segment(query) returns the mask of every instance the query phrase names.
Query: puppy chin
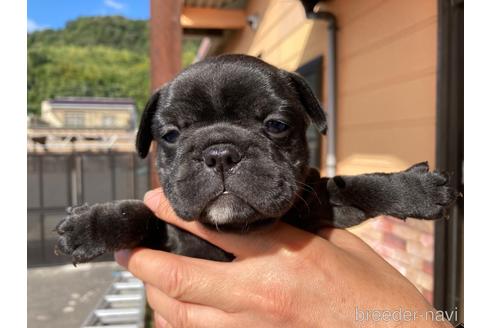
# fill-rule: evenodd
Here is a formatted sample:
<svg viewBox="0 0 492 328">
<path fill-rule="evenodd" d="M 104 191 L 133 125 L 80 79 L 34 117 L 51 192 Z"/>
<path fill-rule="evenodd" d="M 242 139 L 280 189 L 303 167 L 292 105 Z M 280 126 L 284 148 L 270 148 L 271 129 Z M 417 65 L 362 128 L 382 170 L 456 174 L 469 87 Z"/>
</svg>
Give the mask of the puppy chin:
<svg viewBox="0 0 492 328">
<path fill-rule="evenodd" d="M 222 194 L 210 202 L 204 210 L 200 218 L 200 221 L 205 224 L 213 227 L 228 226 L 232 227 L 234 226 L 240 228 L 260 219 L 261 219 L 261 215 L 251 206 L 240 198 L 232 194 Z"/>
</svg>

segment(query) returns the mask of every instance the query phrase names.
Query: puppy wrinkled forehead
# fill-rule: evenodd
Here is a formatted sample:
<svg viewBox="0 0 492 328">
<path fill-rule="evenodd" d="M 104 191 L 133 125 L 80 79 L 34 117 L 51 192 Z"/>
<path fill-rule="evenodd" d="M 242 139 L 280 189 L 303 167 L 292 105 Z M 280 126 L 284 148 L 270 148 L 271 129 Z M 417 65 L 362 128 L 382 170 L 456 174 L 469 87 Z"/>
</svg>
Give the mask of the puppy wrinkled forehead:
<svg viewBox="0 0 492 328">
<path fill-rule="evenodd" d="M 196 63 L 187 68 L 174 79 L 163 86 L 150 97 L 143 111 L 136 139 L 136 144 L 140 157 L 146 157 L 153 139 L 161 140 L 162 134 L 174 124 L 174 128 L 186 128 L 193 124 L 205 125 L 225 121 L 243 126 L 257 127 L 261 124 L 276 120 L 303 134 L 309 120 L 314 124 L 320 133 L 326 133 L 327 126 L 325 112 L 308 84 L 301 76 L 275 67 L 257 58 L 245 55 L 223 55 Z"/>
<path fill-rule="evenodd" d="M 188 119 L 204 120 L 213 116 L 218 116 L 229 119 L 240 119 L 245 116 L 251 117 L 255 116 L 260 117 L 274 111 L 292 106 L 292 95 L 288 85 L 279 77 L 275 71 L 264 70 L 260 68 L 227 63 L 220 65 L 214 62 L 194 66 L 180 74 L 169 86 L 168 94 L 164 95 L 162 115 L 171 119 L 178 116 L 182 118 L 188 116 Z"/>
</svg>

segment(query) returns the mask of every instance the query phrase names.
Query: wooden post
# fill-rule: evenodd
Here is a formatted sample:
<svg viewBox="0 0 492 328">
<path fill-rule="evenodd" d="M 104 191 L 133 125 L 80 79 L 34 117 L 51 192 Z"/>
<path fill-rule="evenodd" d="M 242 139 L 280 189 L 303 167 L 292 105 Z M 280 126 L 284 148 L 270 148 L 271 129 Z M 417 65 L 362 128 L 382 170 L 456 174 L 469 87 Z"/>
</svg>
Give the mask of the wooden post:
<svg viewBox="0 0 492 328">
<path fill-rule="evenodd" d="M 150 51 L 151 73 L 151 86 L 152 92 L 176 76 L 181 69 L 181 50 L 182 28 L 180 23 L 182 0 L 150 0 Z M 160 186 L 155 166 L 156 156 L 155 142 L 153 142 L 151 153 L 151 187 L 156 188 Z"/>
</svg>

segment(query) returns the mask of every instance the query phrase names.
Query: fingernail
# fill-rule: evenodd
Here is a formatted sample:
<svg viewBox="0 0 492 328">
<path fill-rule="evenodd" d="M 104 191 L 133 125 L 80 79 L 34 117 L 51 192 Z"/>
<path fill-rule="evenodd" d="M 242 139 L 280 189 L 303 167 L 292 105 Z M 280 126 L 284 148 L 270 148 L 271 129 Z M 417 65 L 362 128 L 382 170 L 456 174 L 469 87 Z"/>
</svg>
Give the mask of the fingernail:
<svg viewBox="0 0 492 328">
<path fill-rule="evenodd" d="M 116 252 L 114 254 L 115 261 L 120 265 L 126 268 L 128 267 L 128 263 L 130 254 L 131 251 L 128 249 L 124 249 Z"/>
</svg>

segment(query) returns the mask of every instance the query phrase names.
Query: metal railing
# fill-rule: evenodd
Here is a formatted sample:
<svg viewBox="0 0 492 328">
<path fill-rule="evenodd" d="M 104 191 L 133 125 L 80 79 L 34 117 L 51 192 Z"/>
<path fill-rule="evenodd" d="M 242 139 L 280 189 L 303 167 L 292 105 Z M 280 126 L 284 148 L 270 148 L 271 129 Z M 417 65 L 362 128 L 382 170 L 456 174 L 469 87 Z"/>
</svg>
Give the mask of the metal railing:
<svg viewBox="0 0 492 328">
<path fill-rule="evenodd" d="M 120 199 L 127 199 L 132 198 L 141 199 L 150 186 L 150 175 L 149 160 L 140 160 L 135 153 L 107 152 L 86 152 L 82 153 L 56 154 L 28 154 L 28 186 L 27 233 L 28 267 L 56 264 L 71 263 L 71 258 L 53 255 L 53 248 L 57 237 L 53 230 L 57 223 L 66 215 L 65 210 L 68 206 L 79 205 L 85 203 L 98 203 Z M 105 260 L 112 259 L 110 255 L 99 259 Z"/>
<path fill-rule="evenodd" d="M 144 328 L 146 302 L 144 284 L 139 280 L 132 276 L 131 273 L 125 271 L 123 272 L 115 272 L 115 278 L 111 285 L 97 305 L 84 322 L 80 328 L 106 327 L 119 328 Z"/>
</svg>

